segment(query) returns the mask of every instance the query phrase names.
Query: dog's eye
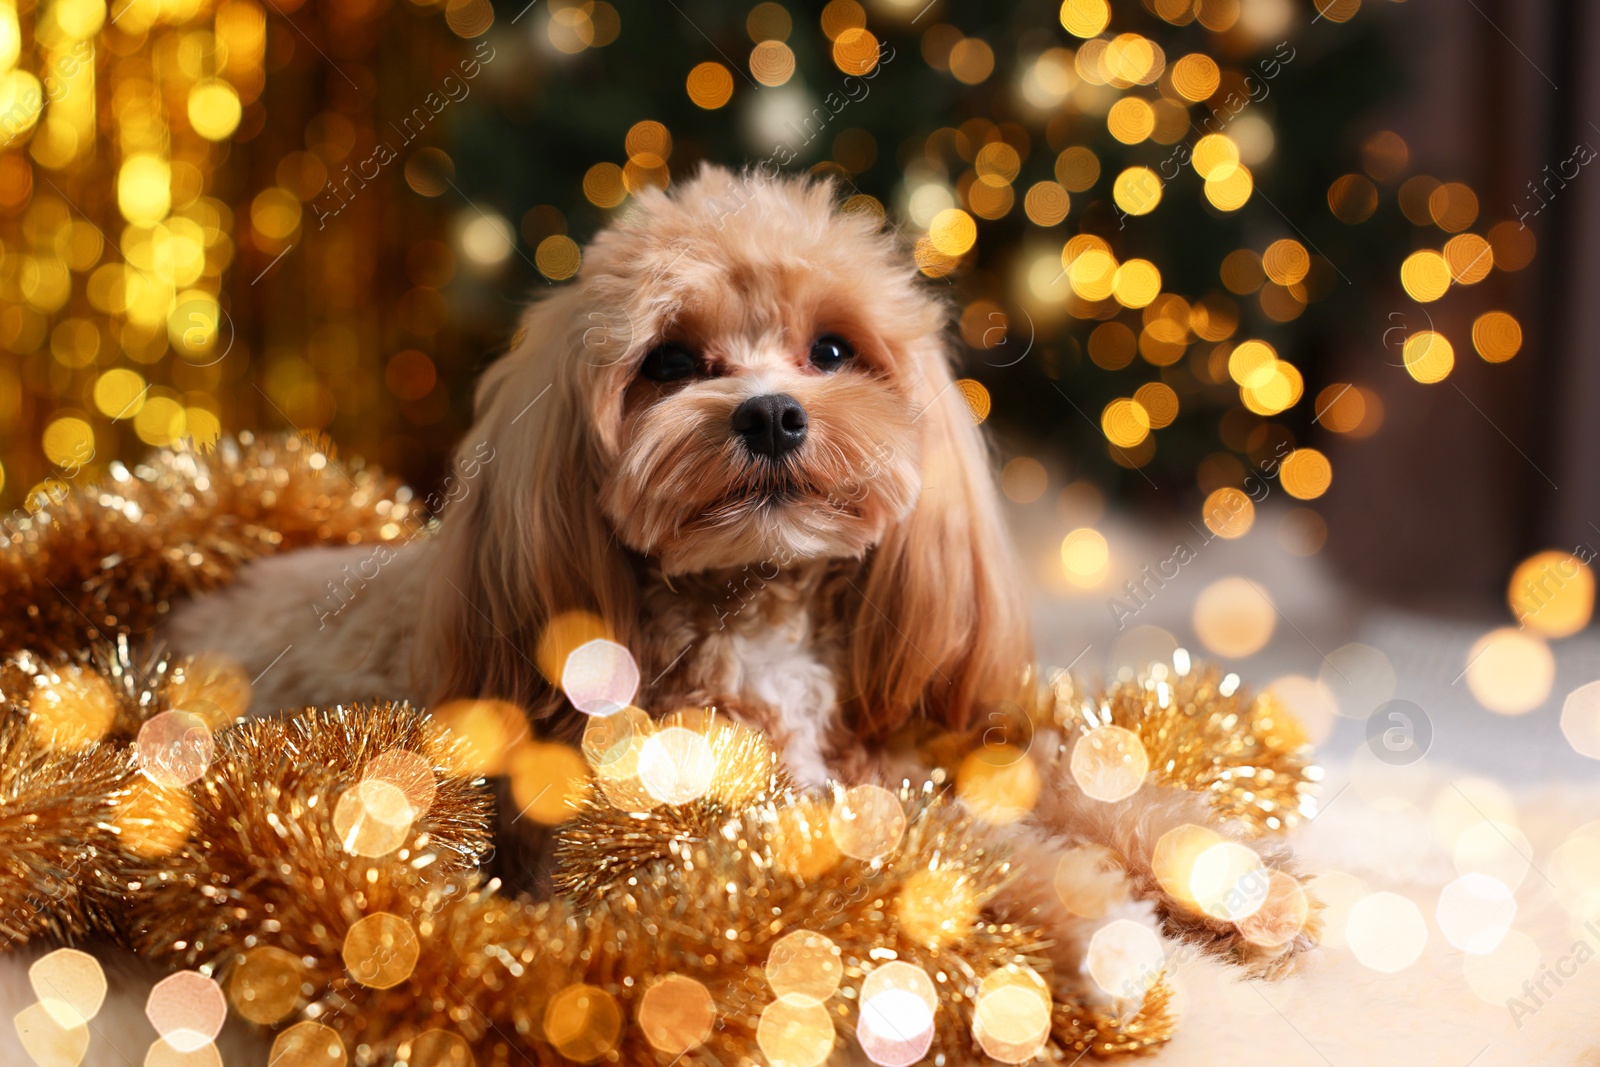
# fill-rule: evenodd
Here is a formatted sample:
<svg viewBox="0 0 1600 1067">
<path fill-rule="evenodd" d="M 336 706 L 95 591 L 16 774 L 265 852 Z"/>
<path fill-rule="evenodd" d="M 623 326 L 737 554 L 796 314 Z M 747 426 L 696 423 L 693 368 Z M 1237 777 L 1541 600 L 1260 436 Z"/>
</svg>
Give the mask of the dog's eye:
<svg viewBox="0 0 1600 1067">
<path fill-rule="evenodd" d="M 646 378 L 660 382 L 678 381 L 694 375 L 700 363 L 690 348 L 678 343 L 665 343 L 651 350 L 642 361 L 640 372 Z"/>
<path fill-rule="evenodd" d="M 849 342 L 836 335 L 829 334 L 819 337 L 814 341 L 810 351 L 810 360 L 813 365 L 824 371 L 833 371 L 839 369 L 847 359 L 854 357 L 855 351 Z"/>
</svg>

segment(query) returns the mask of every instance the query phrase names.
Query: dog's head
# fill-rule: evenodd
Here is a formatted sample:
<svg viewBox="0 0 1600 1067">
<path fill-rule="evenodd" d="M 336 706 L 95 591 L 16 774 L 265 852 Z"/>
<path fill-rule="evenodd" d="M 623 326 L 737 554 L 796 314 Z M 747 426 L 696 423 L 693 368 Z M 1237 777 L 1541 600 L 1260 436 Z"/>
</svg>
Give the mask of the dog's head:
<svg viewBox="0 0 1600 1067">
<path fill-rule="evenodd" d="M 548 713 L 561 699 L 532 666 L 540 631 L 558 612 L 594 611 L 625 644 L 636 625 L 636 570 L 627 553 L 650 558 L 666 576 L 756 565 L 768 570 L 820 559 L 859 560 L 849 669 L 855 722 L 866 732 L 883 733 L 919 709 L 960 724 L 980 699 L 1004 697 L 1030 650 L 981 439 L 949 369 L 945 308 L 922 289 L 908 253 L 874 214 L 841 212 L 827 185 L 709 168 L 668 195 L 653 190 L 587 247 L 579 282 L 529 309 L 512 351 L 488 371 L 478 391 L 478 423 L 462 445 L 462 460 L 495 450 L 443 524 L 444 587 L 434 589 L 422 642 L 441 696 L 506 696 Z"/>
</svg>

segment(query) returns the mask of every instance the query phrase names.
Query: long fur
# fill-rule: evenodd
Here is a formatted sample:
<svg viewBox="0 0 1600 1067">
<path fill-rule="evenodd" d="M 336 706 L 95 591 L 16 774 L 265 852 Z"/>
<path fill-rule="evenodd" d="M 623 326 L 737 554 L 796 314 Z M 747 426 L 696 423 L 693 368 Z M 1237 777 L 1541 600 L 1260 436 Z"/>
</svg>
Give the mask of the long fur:
<svg viewBox="0 0 1600 1067">
<path fill-rule="evenodd" d="M 783 572 L 818 558 L 850 561 L 841 606 L 851 625 L 838 667 L 845 720 L 860 737 L 884 739 L 915 714 L 964 728 L 982 702 L 1013 696 L 1031 651 L 1024 607 L 999 515 L 985 445 L 952 376 L 946 309 L 917 284 L 909 256 L 871 216 L 840 214 L 828 186 L 708 169 L 671 197 L 653 191 L 588 249 L 580 283 L 530 309 L 512 351 L 490 369 L 478 391 L 478 420 L 457 462 L 474 459 L 485 440 L 494 448 L 493 474 L 447 516 L 417 635 L 418 675 L 429 680 L 432 698 L 497 697 L 519 701 L 538 718 L 572 716 L 556 685 L 536 668 L 538 639 L 553 618 L 576 610 L 598 615 L 614 639 L 633 649 L 648 680 L 678 651 L 639 638 L 641 585 L 682 575 L 755 567 Z M 740 401 L 763 391 L 784 391 L 800 400 L 811 417 L 808 442 L 781 486 L 731 438 L 727 418 Z M 689 341 L 715 362 L 716 376 L 658 398 L 634 380 L 645 353 L 662 340 Z M 825 377 L 805 369 L 804 354 L 813 336 L 841 332 L 859 347 L 858 366 Z M 764 509 L 756 491 L 778 488 L 793 498 L 781 509 Z"/>
</svg>

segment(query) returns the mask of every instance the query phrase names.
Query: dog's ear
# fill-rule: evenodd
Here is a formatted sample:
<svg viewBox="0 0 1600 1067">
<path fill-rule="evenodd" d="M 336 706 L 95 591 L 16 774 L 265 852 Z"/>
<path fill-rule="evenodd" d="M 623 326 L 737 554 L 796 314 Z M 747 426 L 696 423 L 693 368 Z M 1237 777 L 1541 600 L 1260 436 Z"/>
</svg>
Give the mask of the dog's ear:
<svg viewBox="0 0 1600 1067">
<path fill-rule="evenodd" d="M 1002 520 L 984 440 L 942 350 L 924 355 L 917 399 L 923 487 L 910 518 L 892 528 L 869 556 L 856 613 L 849 661 L 849 718 L 858 733 L 883 738 L 918 713 L 956 730 L 968 728 L 984 701 L 1017 699 L 1032 650 L 1020 580 Z"/>
<path fill-rule="evenodd" d="M 448 507 L 433 552 L 417 639 L 419 687 L 435 701 L 460 697 L 488 697 L 515 701 L 537 719 L 547 718 L 566 707 L 557 676 L 562 664 L 539 661 L 540 640 L 554 618 L 575 611 L 598 616 L 611 639 L 631 648 L 637 595 L 632 568 L 599 510 L 600 459 L 593 417 L 596 364 L 577 311 L 575 288 L 536 304 L 525 316 L 513 349 L 486 372 L 476 393 L 476 421 L 457 451 Z"/>
</svg>

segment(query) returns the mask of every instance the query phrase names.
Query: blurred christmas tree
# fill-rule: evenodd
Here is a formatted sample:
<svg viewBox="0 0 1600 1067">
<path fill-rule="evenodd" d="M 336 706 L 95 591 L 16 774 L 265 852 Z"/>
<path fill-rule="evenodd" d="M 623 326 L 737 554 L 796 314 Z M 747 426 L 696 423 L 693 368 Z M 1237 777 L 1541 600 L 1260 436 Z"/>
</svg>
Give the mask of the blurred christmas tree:
<svg viewBox="0 0 1600 1067">
<path fill-rule="evenodd" d="M 521 304 L 580 270 L 579 245 L 640 187 L 665 184 L 705 160 L 733 165 L 768 160 L 839 179 L 854 208 L 883 212 L 958 309 L 971 405 L 1020 450 L 1065 457 L 1069 475 L 1170 505 L 1201 501 L 1212 528 L 1249 526 L 1248 477 L 1277 477 L 1298 498 L 1318 497 L 1332 474 L 1313 434 L 1370 434 L 1382 416 L 1375 392 L 1334 379 L 1325 354 L 1354 331 L 1377 280 L 1395 276 L 1419 303 L 1528 261 L 1531 236 L 1479 216 L 1470 188 L 1408 173 L 1408 147 L 1366 117 L 1400 86 L 1385 0 L 1117 0 L 983 4 L 973 0 L 836 0 L 817 8 L 767 3 L 446 0 L 444 4 L 326 0 L 298 3 L 55 0 L 47 10 L 23 0 L 0 33 L 12 97 L 39 81 L 44 99 L 14 112 L 0 157 L 0 338 L 15 357 L 0 369 L 0 451 L 6 501 L 177 437 L 290 425 L 376 459 L 425 487 L 441 472 L 445 446 L 469 420 L 472 381 L 509 335 Z M 1435 333 L 1408 338 L 1403 364 L 1421 382 L 1448 375 L 1453 350 Z M 1517 323 L 1490 312 L 1472 340 L 1487 360 L 1515 352 Z M 1040 482 L 1035 461 L 1019 459 L 1006 477 L 1019 500 Z"/>
<path fill-rule="evenodd" d="M 1355 0 L 1312 6 L 1280 0 L 1180 0 L 996 4 L 834 1 L 815 11 L 776 3 L 501 7 L 497 19 L 529 30 L 529 60 L 498 88 L 498 108 L 475 111 L 453 148 L 460 192 L 520 220 L 521 241 L 548 278 L 564 278 L 577 264 L 575 247 L 640 185 L 662 185 L 703 159 L 734 164 L 770 159 L 832 177 L 914 241 L 925 273 L 949 282 L 969 354 L 968 399 L 1028 448 L 1070 456 L 1069 469 L 1136 493 L 1149 486 L 1241 485 L 1251 465 L 1285 456 L 1308 427 L 1320 353 L 1363 292 L 1349 277 L 1399 262 L 1392 228 L 1349 226 L 1378 188 L 1365 174 L 1352 174 L 1332 211 L 1329 186 L 1355 166 L 1366 114 L 1399 85 L 1380 16 L 1358 18 Z M 527 278 L 526 266 L 507 255 L 512 276 Z"/>
</svg>

